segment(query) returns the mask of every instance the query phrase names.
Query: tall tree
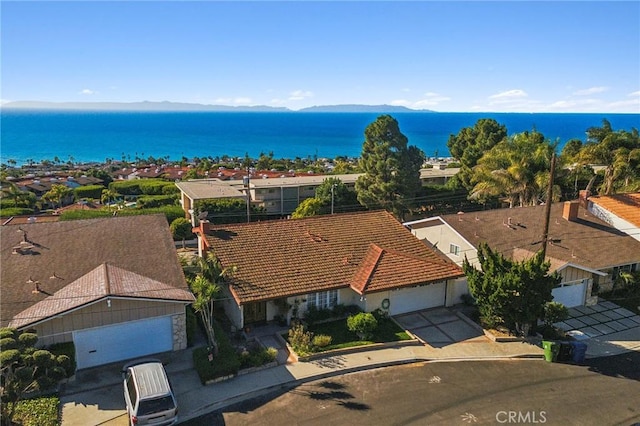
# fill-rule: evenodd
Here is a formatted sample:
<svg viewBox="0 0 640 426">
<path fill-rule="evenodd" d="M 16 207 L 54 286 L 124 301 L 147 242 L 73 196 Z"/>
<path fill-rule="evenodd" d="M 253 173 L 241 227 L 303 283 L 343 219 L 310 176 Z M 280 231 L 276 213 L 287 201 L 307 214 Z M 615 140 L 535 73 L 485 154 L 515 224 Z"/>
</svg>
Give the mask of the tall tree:
<svg viewBox="0 0 640 426">
<path fill-rule="evenodd" d="M 324 210 L 326 206 L 324 204 L 320 199 L 314 197 L 308 198 L 302 201 L 292 213 L 291 217 L 295 219 L 314 216 L 325 214 Z"/>
<path fill-rule="evenodd" d="M 182 248 L 185 249 L 185 239 L 193 237 L 192 226 L 189 220 L 183 217 L 179 217 L 172 221 L 170 225 L 170 230 L 174 239 L 180 239 L 182 242 Z"/>
<path fill-rule="evenodd" d="M 466 257 L 463 262 L 463 270 L 467 278 L 470 292 L 475 299 L 483 322 L 490 328 L 502 324 L 527 336 L 530 327 L 539 319 L 544 318 L 544 306 L 553 299 L 552 290 L 562 279 L 557 273 L 549 274 L 550 263 L 544 259 L 543 251 L 538 251 L 529 259 L 518 262 L 505 258 L 501 253 L 494 252 L 487 244 L 483 243 L 478 246 L 478 258 L 481 268 L 477 269 L 471 265 Z"/>
<path fill-rule="evenodd" d="M 466 127 L 460 130 L 457 135 L 450 135 L 447 144 L 451 155 L 459 162 L 461 166 L 459 171 L 453 179 L 451 179 L 449 185 L 465 188 L 470 191 L 474 186 L 472 182 L 473 173 L 473 169 L 482 155 L 507 137 L 507 130 L 505 126 L 500 124 L 495 119 L 480 119 L 471 127 Z"/>
<path fill-rule="evenodd" d="M 617 186 L 623 190 L 628 190 L 632 182 L 640 184 L 640 141 L 638 130 L 634 128 L 630 132 L 625 130 L 614 131 L 609 121 L 604 118 L 602 127 L 592 127 L 587 130 L 587 142 L 578 153 L 579 163 L 605 166 L 604 173 L 604 180 L 599 189 L 600 194 L 608 195 L 614 193 Z"/>
<path fill-rule="evenodd" d="M 509 201 L 511 207 L 518 206 L 536 205 L 540 200 L 544 200 L 549 178 L 550 160 L 555 147 L 546 140 L 542 134 L 534 130 L 514 135 L 500 142 L 481 157 L 473 171 L 472 180 L 474 186 L 471 192 L 471 198 L 482 200 L 492 197 L 506 197 Z M 558 186 L 554 191 L 555 198 L 560 196 L 560 190 Z"/>
<path fill-rule="evenodd" d="M 392 211 L 397 217 L 402 218 L 416 195 L 421 185 L 420 178 L 420 170 L 425 158 L 424 153 L 418 148 L 414 146 L 408 146 L 408 138 L 400 131 L 398 123 L 394 118 L 388 115 L 381 115 L 364 130 L 365 137 L 360 158 L 360 167 L 364 174 L 357 179 L 355 185 L 358 201 L 364 206 L 370 209 L 383 208 Z"/>
</svg>

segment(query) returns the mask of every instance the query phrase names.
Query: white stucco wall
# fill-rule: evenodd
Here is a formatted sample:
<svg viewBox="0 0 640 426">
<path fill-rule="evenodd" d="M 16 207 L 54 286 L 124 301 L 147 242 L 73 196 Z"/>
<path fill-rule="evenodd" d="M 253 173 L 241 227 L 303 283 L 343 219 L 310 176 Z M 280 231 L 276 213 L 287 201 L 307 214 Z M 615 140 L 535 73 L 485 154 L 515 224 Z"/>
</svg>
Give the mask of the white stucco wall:
<svg viewBox="0 0 640 426">
<path fill-rule="evenodd" d="M 617 229 L 626 233 L 640 242 L 640 228 L 625 220 L 596 204 L 590 201 L 588 207 L 588 211 L 598 218 L 604 221 Z"/>
<path fill-rule="evenodd" d="M 432 248 L 434 245 L 443 253 L 459 266 L 461 266 L 466 255 L 470 263 L 475 266 L 478 266 L 477 250 L 470 244 L 459 234 L 439 218 L 424 219 L 426 220 L 406 223 L 417 238 L 421 240 L 426 240 Z M 450 244 L 454 244 L 460 247 L 459 255 L 450 252 Z"/>
</svg>

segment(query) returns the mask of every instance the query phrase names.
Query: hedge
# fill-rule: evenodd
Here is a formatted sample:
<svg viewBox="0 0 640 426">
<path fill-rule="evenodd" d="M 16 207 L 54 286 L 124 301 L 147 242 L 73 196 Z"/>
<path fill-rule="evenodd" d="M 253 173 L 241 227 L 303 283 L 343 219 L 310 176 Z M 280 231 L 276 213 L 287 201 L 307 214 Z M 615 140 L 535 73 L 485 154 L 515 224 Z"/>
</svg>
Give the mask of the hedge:
<svg viewBox="0 0 640 426">
<path fill-rule="evenodd" d="M 106 188 L 102 185 L 88 185 L 86 186 L 82 186 L 75 188 L 74 192 L 76 199 L 93 199 L 100 200 L 102 195 L 102 191 Z"/>
<path fill-rule="evenodd" d="M 208 219 L 213 222 L 220 224 L 231 223 L 237 223 L 246 222 L 247 218 L 246 213 L 246 199 L 240 198 L 217 199 L 196 200 L 194 204 L 195 211 L 200 212 L 208 212 Z M 263 214 L 266 210 L 262 207 L 258 207 L 251 205 L 251 215 Z"/>
<path fill-rule="evenodd" d="M 175 194 L 173 195 L 145 195 L 139 196 L 136 200 L 137 204 L 137 208 L 154 208 L 156 207 L 176 205 L 178 204 L 178 198 Z"/>
<path fill-rule="evenodd" d="M 166 194 L 163 192 L 165 187 L 175 187 L 175 183 L 170 181 L 166 181 L 158 179 L 133 179 L 135 180 L 118 181 L 114 181 L 109 184 L 109 189 L 118 193 L 118 194 L 131 196 L 140 195 L 161 195 Z"/>
<path fill-rule="evenodd" d="M 11 207 L 9 208 L 4 208 L 0 209 L 0 218 L 7 218 L 15 216 L 28 215 L 30 215 L 34 213 L 34 209 L 28 208 Z"/>
<path fill-rule="evenodd" d="M 117 212 L 117 216 L 127 216 L 151 214 L 155 214 L 160 213 L 166 216 L 168 223 L 170 223 L 178 217 L 184 217 L 184 212 L 180 206 L 163 206 L 163 207 L 144 209 L 132 209 L 110 210 L 106 209 L 98 210 L 72 210 L 63 212 L 60 216 L 60 220 L 75 220 L 96 218 L 113 216 L 115 210 Z"/>
</svg>

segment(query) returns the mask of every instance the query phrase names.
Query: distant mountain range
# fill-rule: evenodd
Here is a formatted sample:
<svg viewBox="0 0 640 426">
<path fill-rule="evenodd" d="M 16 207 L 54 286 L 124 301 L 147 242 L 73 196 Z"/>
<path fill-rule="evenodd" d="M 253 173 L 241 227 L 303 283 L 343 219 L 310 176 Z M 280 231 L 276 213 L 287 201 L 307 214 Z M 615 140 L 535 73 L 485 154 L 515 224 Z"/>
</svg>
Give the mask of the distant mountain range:
<svg viewBox="0 0 640 426">
<path fill-rule="evenodd" d="M 356 104 L 315 106 L 305 108 L 295 111 L 285 107 L 273 107 L 261 105 L 257 106 L 234 106 L 171 102 L 167 101 L 159 102 L 152 102 L 148 101 L 127 103 L 113 102 L 53 102 L 31 101 L 16 101 L 3 104 L 1 109 L 38 109 L 61 110 L 123 111 L 200 111 L 223 112 L 368 112 L 389 113 L 412 112 L 435 112 L 430 110 L 416 110 L 401 106 L 385 105 L 360 105 Z"/>
</svg>

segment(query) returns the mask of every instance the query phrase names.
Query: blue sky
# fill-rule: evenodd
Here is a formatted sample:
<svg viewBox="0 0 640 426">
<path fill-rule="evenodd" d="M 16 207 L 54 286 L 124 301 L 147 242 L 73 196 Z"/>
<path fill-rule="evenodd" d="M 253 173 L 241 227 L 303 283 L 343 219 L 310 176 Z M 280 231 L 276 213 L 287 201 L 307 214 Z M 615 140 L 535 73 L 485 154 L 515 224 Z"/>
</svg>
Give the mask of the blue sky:
<svg viewBox="0 0 640 426">
<path fill-rule="evenodd" d="M 178 2 L 128 1 L 12 2 L 1 1 L 1 102 L 21 100 L 110 102 L 167 101 L 211 104 L 284 106 L 294 110 L 314 105 L 353 104 L 389 104 L 440 111 L 543 112 L 640 112 L 640 2 L 578 2 L 458 2 L 409 1 L 405 2 L 326 1 L 320 2 L 224 2 L 212 1 Z"/>
</svg>

